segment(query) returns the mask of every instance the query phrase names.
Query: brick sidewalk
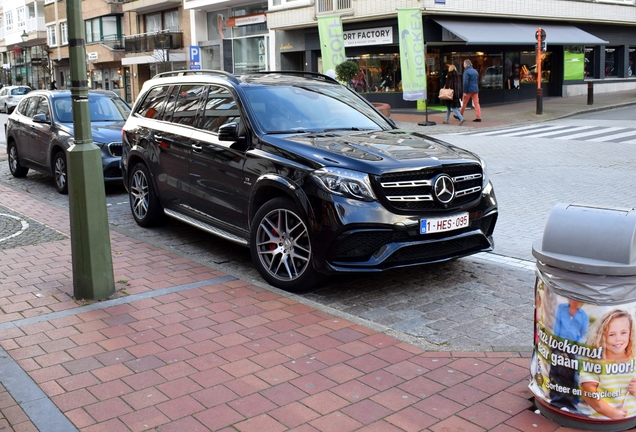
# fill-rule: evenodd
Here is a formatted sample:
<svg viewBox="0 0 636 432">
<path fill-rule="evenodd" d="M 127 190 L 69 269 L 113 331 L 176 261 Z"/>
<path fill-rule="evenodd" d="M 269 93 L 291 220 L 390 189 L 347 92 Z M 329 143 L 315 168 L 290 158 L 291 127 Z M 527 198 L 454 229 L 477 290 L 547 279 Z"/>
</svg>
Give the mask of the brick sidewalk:
<svg viewBox="0 0 636 432">
<path fill-rule="evenodd" d="M 96 303 L 73 300 L 68 213 L 23 194 L 0 186 L 0 205 L 29 222 L 42 224 L 62 237 L 56 240 L 45 239 L 0 251 L 0 347 L 0 380 L 9 392 L 0 391 L 0 410 L 4 421 L 16 430 L 60 430 L 113 431 L 126 430 L 192 431 L 205 430 L 242 431 L 400 431 L 471 431 L 558 430 L 558 425 L 533 412 L 528 382 L 529 353 L 425 352 L 409 344 L 299 302 L 291 296 L 253 285 L 117 232 L 110 232 L 118 298 Z M 21 392 L 32 396 L 12 396 Z"/>
</svg>

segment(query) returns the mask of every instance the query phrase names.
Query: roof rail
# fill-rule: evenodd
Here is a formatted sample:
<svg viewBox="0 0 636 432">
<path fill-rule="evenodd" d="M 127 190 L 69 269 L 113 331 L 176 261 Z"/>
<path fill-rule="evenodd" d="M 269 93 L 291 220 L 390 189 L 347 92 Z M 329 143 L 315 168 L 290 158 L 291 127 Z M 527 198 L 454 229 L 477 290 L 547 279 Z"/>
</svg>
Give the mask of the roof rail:
<svg viewBox="0 0 636 432">
<path fill-rule="evenodd" d="M 268 75 L 273 74 L 294 75 L 303 77 L 307 77 L 319 79 L 336 83 L 340 83 L 338 81 L 326 75 L 320 73 L 308 71 L 306 71 L 282 70 L 284 71 L 257 71 L 241 74 L 241 76 L 256 75 Z"/>
<path fill-rule="evenodd" d="M 182 70 L 170 71 L 159 73 L 153 76 L 153 79 L 158 78 L 174 76 L 197 75 L 211 75 L 219 77 L 228 79 L 236 84 L 240 84 L 239 83 L 238 79 L 232 74 L 228 72 L 220 70 L 198 69 L 200 70 Z"/>
</svg>

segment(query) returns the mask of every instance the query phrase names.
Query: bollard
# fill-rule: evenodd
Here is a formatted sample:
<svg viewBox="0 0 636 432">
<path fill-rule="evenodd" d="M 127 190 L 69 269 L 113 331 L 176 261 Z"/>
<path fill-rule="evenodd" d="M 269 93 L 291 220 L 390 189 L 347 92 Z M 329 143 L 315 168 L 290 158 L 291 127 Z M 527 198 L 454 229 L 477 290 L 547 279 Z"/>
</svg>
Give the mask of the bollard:
<svg viewBox="0 0 636 432">
<path fill-rule="evenodd" d="M 533 244 L 532 252 L 536 259 L 534 349 L 530 365 L 531 381 L 529 386 L 535 397 L 536 406 L 542 414 L 563 426 L 579 429 L 602 431 L 623 431 L 636 426 L 636 390 L 629 390 L 630 382 L 636 378 L 636 238 L 636 210 L 577 205 L 558 204 L 550 214 L 542 238 Z"/>
<path fill-rule="evenodd" d="M 594 83 L 591 81 L 589 81 L 588 84 L 587 101 L 587 105 L 593 105 L 594 101 Z"/>
<path fill-rule="evenodd" d="M 543 113 L 543 95 L 542 88 L 537 88 L 536 93 L 536 114 L 538 115 L 542 115 Z"/>
</svg>

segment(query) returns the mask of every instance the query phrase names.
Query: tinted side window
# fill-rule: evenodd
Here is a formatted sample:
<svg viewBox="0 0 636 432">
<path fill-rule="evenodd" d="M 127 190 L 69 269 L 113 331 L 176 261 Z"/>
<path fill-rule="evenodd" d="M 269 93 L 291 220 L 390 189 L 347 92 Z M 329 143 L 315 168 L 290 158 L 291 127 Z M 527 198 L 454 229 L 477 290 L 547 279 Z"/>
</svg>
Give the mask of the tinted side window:
<svg viewBox="0 0 636 432">
<path fill-rule="evenodd" d="M 163 115 L 162 120 L 167 121 L 171 121 L 174 109 L 175 102 L 179 88 L 178 85 L 170 88 L 169 94 L 166 99 L 167 99 L 165 106 Z"/>
<path fill-rule="evenodd" d="M 37 102 L 38 97 L 34 97 L 30 98 L 26 98 L 21 101 L 16 109 L 18 113 L 31 118 L 33 115 L 33 109 Z"/>
<path fill-rule="evenodd" d="M 150 90 L 142 104 L 139 107 L 136 114 L 143 117 L 156 119 L 161 116 L 169 88 L 169 86 L 164 86 L 162 87 L 156 87 Z"/>
<path fill-rule="evenodd" d="M 199 105 L 200 98 L 205 86 L 203 85 L 182 85 L 178 94 L 176 100 L 172 122 L 187 125 L 194 125 Z"/>
<path fill-rule="evenodd" d="M 33 117 L 34 116 L 38 114 L 44 114 L 46 118 L 46 119 L 50 121 L 49 106 L 48 101 L 47 99 L 43 97 L 38 97 L 40 98 L 37 98 L 39 103 L 37 105 L 33 113 Z"/>
<path fill-rule="evenodd" d="M 202 120 L 201 129 L 213 132 L 218 132 L 219 127 L 225 124 L 238 121 L 240 118 L 240 112 L 235 100 L 229 90 L 225 88 L 216 86 L 211 86 L 208 91 Z"/>
</svg>

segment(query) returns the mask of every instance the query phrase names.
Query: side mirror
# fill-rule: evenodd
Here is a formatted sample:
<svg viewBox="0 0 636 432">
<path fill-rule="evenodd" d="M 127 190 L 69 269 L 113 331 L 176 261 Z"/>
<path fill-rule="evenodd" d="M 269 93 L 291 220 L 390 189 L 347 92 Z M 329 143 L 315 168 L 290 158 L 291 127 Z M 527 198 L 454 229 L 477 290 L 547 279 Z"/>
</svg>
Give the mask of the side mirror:
<svg viewBox="0 0 636 432">
<path fill-rule="evenodd" d="M 35 116 L 34 114 L 33 121 L 36 123 L 50 123 L 45 114 L 36 114 Z"/>
<path fill-rule="evenodd" d="M 235 142 L 239 139 L 238 132 L 239 126 L 237 122 L 233 122 L 220 126 L 218 130 L 218 141 L 231 141 Z"/>
</svg>

